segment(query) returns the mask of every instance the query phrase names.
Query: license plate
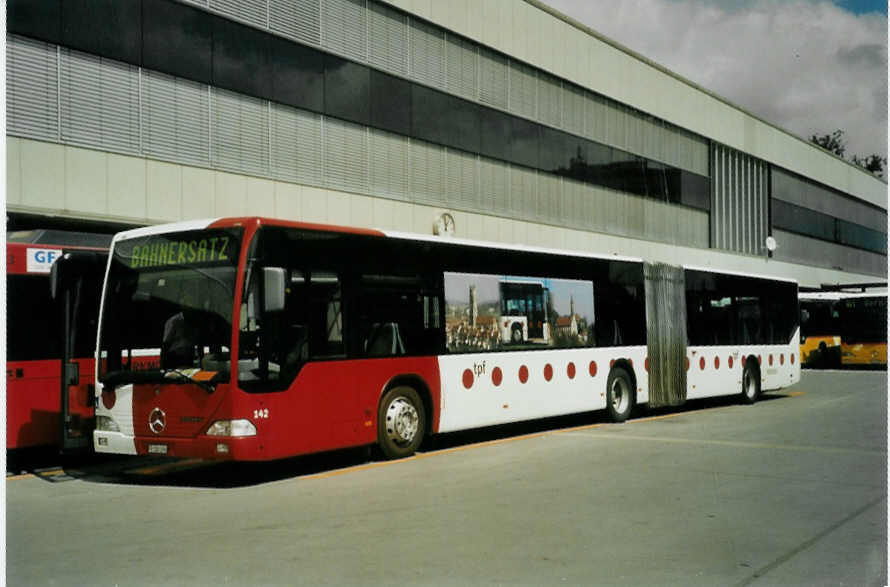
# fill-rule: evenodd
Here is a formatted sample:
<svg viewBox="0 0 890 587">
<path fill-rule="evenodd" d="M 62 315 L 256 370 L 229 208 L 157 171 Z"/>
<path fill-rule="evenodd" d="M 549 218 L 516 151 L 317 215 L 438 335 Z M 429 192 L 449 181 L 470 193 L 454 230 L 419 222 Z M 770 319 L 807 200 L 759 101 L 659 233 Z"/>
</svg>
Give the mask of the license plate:
<svg viewBox="0 0 890 587">
<path fill-rule="evenodd" d="M 149 444 L 148 449 L 148 454 L 167 454 L 168 449 L 167 445 L 159 444 Z"/>
</svg>

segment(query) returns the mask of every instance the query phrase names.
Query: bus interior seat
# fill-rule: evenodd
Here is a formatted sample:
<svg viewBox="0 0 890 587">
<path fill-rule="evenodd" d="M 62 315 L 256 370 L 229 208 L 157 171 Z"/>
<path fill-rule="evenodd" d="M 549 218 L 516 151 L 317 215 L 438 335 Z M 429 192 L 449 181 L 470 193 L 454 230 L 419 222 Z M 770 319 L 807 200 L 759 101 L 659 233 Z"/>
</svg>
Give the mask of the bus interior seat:
<svg viewBox="0 0 890 587">
<path fill-rule="evenodd" d="M 374 357 L 392 356 L 405 354 L 405 349 L 399 331 L 398 324 L 393 322 L 377 323 L 372 325 L 368 338 L 365 342 L 365 351 L 367 356 Z"/>
</svg>

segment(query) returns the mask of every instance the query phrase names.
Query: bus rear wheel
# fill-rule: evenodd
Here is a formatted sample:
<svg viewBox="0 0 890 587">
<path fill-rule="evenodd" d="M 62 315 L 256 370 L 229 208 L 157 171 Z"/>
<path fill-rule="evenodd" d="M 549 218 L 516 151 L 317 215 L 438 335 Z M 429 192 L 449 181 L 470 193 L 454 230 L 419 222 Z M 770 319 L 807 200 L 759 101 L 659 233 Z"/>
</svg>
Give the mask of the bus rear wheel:
<svg viewBox="0 0 890 587">
<path fill-rule="evenodd" d="M 616 423 L 620 423 L 626 421 L 630 415 L 635 403 L 635 397 L 634 388 L 631 377 L 627 371 L 620 367 L 614 367 L 610 373 L 607 382 L 607 409 L 610 420 Z"/>
<path fill-rule="evenodd" d="M 378 423 L 378 443 L 385 457 L 389 459 L 395 459 L 407 457 L 413 455 L 419 447 L 426 432 L 426 417 L 423 404 L 417 392 L 412 387 L 403 386 L 392 388 L 384 394 L 379 406 Z"/>
<path fill-rule="evenodd" d="M 746 362 L 743 372 L 742 387 L 742 392 L 741 397 L 743 402 L 747 404 L 752 404 L 756 402 L 760 394 L 760 381 L 759 370 L 751 364 L 756 363 L 756 359 L 749 358 Z"/>
</svg>

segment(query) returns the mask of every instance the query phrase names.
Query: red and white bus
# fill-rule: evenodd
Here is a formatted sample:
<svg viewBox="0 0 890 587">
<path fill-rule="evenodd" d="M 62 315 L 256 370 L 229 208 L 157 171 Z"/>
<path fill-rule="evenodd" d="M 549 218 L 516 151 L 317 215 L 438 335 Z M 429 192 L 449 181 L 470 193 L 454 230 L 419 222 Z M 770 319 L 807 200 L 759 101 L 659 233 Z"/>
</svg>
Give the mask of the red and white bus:
<svg viewBox="0 0 890 587">
<path fill-rule="evenodd" d="M 360 445 L 378 444 L 389 459 L 413 454 L 427 435 L 606 408 L 613 421 L 624 421 L 636 404 L 675 405 L 694 398 L 731 394 L 753 403 L 761 392 L 794 384 L 800 378 L 797 284 L 789 281 L 651 264 L 635 259 L 256 218 L 233 218 L 149 227 L 116 235 L 105 278 L 98 347 L 95 451 L 239 460 L 266 460 Z M 503 340 L 497 321 L 504 315 L 504 283 L 538 283 L 537 291 L 546 291 L 546 316 L 553 328 L 548 337 Z M 139 356 L 160 357 L 155 366 L 137 362 Z"/>
<path fill-rule="evenodd" d="M 47 448 L 69 451 L 92 448 L 95 337 L 103 270 L 111 240 L 111 235 L 41 229 L 7 233 L 7 412 L 6 432 L 8 456 L 21 456 L 26 449 Z"/>
</svg>

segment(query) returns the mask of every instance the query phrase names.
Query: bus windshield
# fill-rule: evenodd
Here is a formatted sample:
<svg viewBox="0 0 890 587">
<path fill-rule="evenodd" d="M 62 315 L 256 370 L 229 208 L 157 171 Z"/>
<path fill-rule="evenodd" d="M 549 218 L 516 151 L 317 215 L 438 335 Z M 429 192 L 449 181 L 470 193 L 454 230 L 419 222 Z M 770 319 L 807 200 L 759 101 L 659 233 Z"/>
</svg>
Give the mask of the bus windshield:
<svg viewBox="0 0 890 587">
<path fill-rule="evenodd" d="M 229 376 L 229 353 L 231 342 L 233 298 L 241 230 L 209 230 L 146 236 L 122 241 L 115 244 L 106 286 L 99 343 L 100 359 L 99 378 L 104 382 L 119 383 L 158 381 L 186 382 L 200 370 L 212 371 L 212 382 L 227 381 Z"/>
</svg>

